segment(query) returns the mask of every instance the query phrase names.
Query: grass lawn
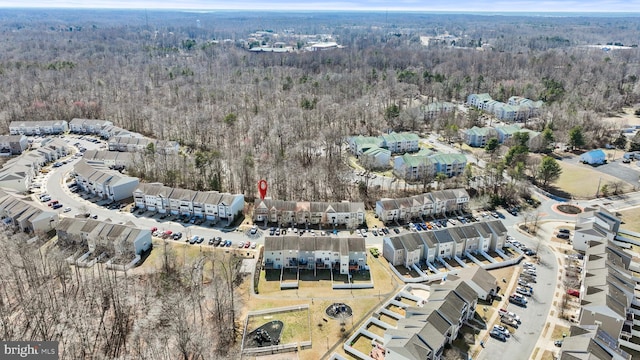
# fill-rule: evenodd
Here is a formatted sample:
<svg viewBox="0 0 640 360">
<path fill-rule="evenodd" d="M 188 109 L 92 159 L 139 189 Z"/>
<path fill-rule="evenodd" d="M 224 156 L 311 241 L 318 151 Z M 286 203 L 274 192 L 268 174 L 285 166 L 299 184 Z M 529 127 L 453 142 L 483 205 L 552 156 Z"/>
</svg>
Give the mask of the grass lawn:
<svg viewBox="0 0 640 360">
<path fill-rule="evenodd" d="M 546 349 L 542 355 L 541 359 L 544 360 L 554 360 L 555 358 L 554 353 L 551 351 L 547 350 Z"/>
<path fill-rule="evenodd" d="M 636 232 L 640 232 L 640 222 L 636 220 L 640 218 L 640 208 L 636 208 L 628 210 L 620 211 L 620 213 L 623 224 L 620 226 L 625 229 Z"/>
<path fill-rule="evenodd" d="M 381 314 L 380 318 L 379 320 L 383 321 L 383 322 L 388 324 L 393 327 L 395 327 L 397 324 L 397 320 L 394 318 L 385 314 Z"/>
<path fill-rule="evenodd" d="M 569 328 L 564 326 L 559 325 L 555 325 L 552 332 L 551 338 L 554 340 L 559 340 L 563 338 L 563 334 L 569 335 Z"/>
<path fill-rule="evenodd" d="M 367 326 L 367 330 L 381 337 L 384 337 L 385 329 L 375 324 L 370 324 Z"/>
<path fill-rule="evenodd" d="M 576 165 L 567 163 L 563 161 L 557 161 L 563 171 L 558 180 L 554 185 L 558 188 L 578 198 L 594 198 L 597 191 L 598 183 L 605 184 L 612 182 L 623 182 L 619 179 L 593 169 L 588 165 Z M 628 192 L 634 187 L 624 181 L 623 192 Z"/>
<path fill-rule="evenodd" d="M 501 294 L 509 294 L 511 293 L 505 292 L 505 288 L 509 283 L 512 276 L 518 276 L 519 272 L 512 266 L 507 267 L 490 270 L 488 272 L 494 276 L 497 280 L 501 289 Z M 506 279 L 506 283 L 501 280 Z"/>
<path fill-rule="evenodd" d="M 309 341 L 311 336 L 309 320 L 309 309 L 303 309 L 301 310 L 290 311 L 264 315 L 250 316 L 248 320 L 247 328 L 248 332 L 252 331 L 270 321 L 277 320 L 282 321 L 284 325 L 280 343 L 285 344 L 294 342 Z"/>
<path fill-rule="evenodd" d="M 385 227 L 383 222 L 375 217 L 375 212 L 370 210 L 371 211 L 366 211 L 365 216 L 365 222 L 370 230 L 376 228 L 376 227 L 379 229 Z M 368 236 L 373 236 L 373 234 L 369 234 Z"/>
<path fill-rule="evenodd" d="M 406 314 L 405 310 L 395 305 L 390 305 L 386 308 L 389 310 L 404 317 Z"/>
<path fill-rule="evenodd" d="M 417 305 L 416 301 L 403 297 L 401 297 L 401 302 L 410 306 L 415 306 Z"/>
<path fill-rule="evenodd" d="M 353 348 L 365 354 L 365 355 L 369 355 L 370 352 L 372 348 L 372 339 L 366 336 L 361 334 L 354 339 L 352 345 Z"/>
</svg>

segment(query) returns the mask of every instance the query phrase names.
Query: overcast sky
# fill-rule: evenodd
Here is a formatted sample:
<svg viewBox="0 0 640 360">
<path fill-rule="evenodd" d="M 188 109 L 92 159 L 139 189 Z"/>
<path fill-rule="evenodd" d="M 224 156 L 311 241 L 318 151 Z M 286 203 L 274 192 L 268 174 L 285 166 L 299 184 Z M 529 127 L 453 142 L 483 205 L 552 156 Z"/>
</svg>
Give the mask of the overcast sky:
<svg viewBox="0 0 640 360">
<path fill-rule="evenodd" d="M 507 12 L 630 12 L 640 13 L 640 0 L 566 0 L 548 1 L 518 0 L 510 1 L 500 0 L 496 1 L 488 0 L 372 0 L 336 0 L 332 1 L 312 0 L 308 1 L 290 0 L 261 1 L 257 0 L 105 0 L 0 0 L 0 7 L 32 7 L 97 8 L 123 8 L 212 10 L 219 9 L 229 10 L 234 9 L 259 10 L 356 10 L 411 11 L 449 11 L 466 12 L 470 11 Z"/>
</svg>

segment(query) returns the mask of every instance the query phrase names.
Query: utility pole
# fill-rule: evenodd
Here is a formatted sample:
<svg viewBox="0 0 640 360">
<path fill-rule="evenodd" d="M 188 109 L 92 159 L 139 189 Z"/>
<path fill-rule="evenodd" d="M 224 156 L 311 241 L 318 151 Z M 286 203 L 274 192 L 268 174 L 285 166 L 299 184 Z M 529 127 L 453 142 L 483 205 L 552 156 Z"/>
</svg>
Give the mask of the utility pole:
<svg viewBox="0 0 640 360">
<path fill-rule="evenodd" d="M 600 176 L 596 192 L 595 197 L 598 198 L 599 194 L 600 187 L 601 183 L 601 178 Z"/>
</svg>

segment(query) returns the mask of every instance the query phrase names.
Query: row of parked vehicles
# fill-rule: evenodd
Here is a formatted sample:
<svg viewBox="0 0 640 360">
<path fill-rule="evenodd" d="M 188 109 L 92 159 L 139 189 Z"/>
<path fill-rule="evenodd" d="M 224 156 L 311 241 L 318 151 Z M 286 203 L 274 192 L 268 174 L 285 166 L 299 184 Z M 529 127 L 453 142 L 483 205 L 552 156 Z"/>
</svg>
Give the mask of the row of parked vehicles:
<svg viewBox="0 0 640 360">
<path fill-rule="evenodd" d="M 535 265 L 526 261 L 522 264 L 523 269 L 519 277 L 515 293 L 509 296 L 509 303 L 511 303 L 521 307 L 526 308 L 528 302 L 528 298 L 532 296 L 534 291 L 532 284 L 536 283 L 536 278 L 537 274 Z M 490 336 L 501 341 L 506 341 L 511 335 L 507 327 L 507 326 L 516 329 L 521 325 L 521 318 L 516 314 L 506 309 L 499 309 L 500 323 L 503 325 L 495 325 L 490 332 Z"/>
<path fill-rule="evenodd" d="M 528 248 L 525 244 L 521 243 L 510 236 L 507 236 L 507 238 L 506 242 L 519 249 L 526 255 L 529 256 L 535 256 L 538 254 L 532 249 Z"/>
<path fill-rule="evenodd" d="M 157 227 L 153 227 L 151 230 L 153 236 L 160 237 L 164 239 L 180 240 L 183 238 L 183 234 L 180 232 L 172 232 L 171 230 L 167 230 L 160 232 Z M 208 239 L 208 245 L 219 247 L 231 247 L 234 243 L 230 240 L 224 240 L 220 237 L 216 237 Z M 196 244 L 202 244 L 205 240 L 204 236 L 195 235 L 185 238 L 185 242 L 193 245 Z M 242 241 L 238 244 L 238 248 L 250 248 L 254 249 L 257 247 L 257 243 L 248 241 Z"/>
</svg>

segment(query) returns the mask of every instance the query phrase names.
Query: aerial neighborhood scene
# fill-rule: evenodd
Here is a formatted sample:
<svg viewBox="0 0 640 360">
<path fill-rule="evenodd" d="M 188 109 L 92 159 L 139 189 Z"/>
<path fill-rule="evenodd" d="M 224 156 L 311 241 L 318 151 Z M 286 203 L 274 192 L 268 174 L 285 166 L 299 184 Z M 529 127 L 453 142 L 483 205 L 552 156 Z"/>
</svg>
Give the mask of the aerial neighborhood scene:
<svg viewBox="0 0 640 360">
<path fill-rule="evenodd" d="M 398 1 L 295 2 L 141 1 L 128 3 L 103 0 L 90 4 L 25 0 L 24 4 L 0 3 L 0 278 L 0 359 L 33 359 L 484 360 L 623 360 L 640 359 L 640 65 L 638 4 L 632 1 L 520 2 L 516 10 L 485 0 L 461 3 Z"/>
</svg>

